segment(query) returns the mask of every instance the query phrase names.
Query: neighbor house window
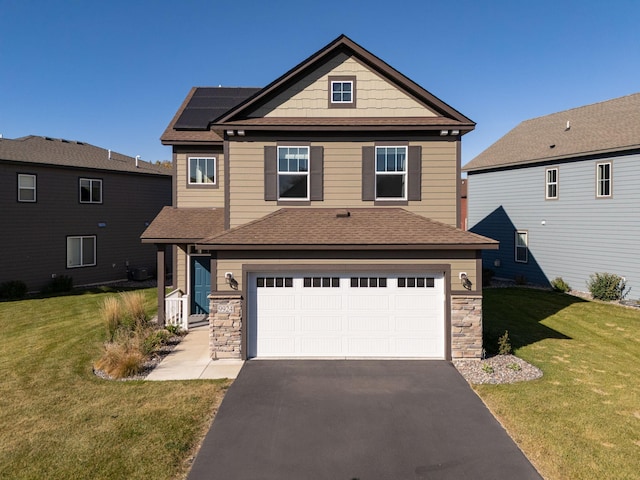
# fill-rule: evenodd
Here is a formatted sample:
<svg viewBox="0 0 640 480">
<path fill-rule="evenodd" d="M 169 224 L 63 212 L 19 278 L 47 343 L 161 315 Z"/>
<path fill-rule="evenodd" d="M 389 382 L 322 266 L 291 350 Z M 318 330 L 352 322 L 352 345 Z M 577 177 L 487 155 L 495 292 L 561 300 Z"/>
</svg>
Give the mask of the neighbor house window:
<svg viewBox="0 0 640 480">
<path fill-rule="evenodd" d="M 284 200 L 309 200 L 309 147 L 295 147 L 278 147 L 278 198 Z"/>
<path fill-rule="evenodd" d="M 80 203 L 102 203 L 102 180 L 98 179 L 80 178 L 79 182 L 80 192 Z"/>
<path fill-rule="evenodd" d="M 515 261 L 519 263 L 528 263 L 528 233 L 525 231 L 516 231 L 515 236 Z"/>
<path fill-rule="evenodd" d="M 546 199 L 558 199 L 558 168 L 547 168 L 546 171 Z"/>
<path fill-rule="evenodd" d="M 189 157 L 189 184 L 202 185 L 216 185 L 216 159 L 213 157 Z"/>
<path fill-rule="evenodd" d="M 375 196 L 377 200 L 406 200 L 407 168 L 407 147 L 403 146 L 399 147 L 396 146 L 392 147 L 376 147 L 375 151 L 376 157 L 376 189 Z"/>
<path fill-rule="evenodd" d="M 96 236 L 71 236 L 67 238 L 67 268 L 72 268 L 92 266 L 96 265 Z"/>
<path fill-rule="evenodd" d="M 28 174 L 18 174 L 18 202 L 36 202 L 36 175 Z"/>
<path fill-rule="evenodd" d="M 611 163 L 601 163 L 597 165 L 597 197 L 612 197 L 612 167 Z"/>
</svg>

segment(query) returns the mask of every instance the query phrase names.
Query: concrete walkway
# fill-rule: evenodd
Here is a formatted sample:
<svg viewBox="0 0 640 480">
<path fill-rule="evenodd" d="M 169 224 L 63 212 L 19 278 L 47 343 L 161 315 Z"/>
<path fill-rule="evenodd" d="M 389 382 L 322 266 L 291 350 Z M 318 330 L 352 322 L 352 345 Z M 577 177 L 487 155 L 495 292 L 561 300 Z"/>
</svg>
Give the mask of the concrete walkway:
<svg viewBox="0 0 640 480">
<path fill-rule="evenodd" d="M 180 380 L 236 378 L 245 361 L 240 360 L 212 360 L 209 355 L 209 330 L 208 325 L 191 329 L 188 333 L 172 352 L 164 358 L 161 362 L 145 379 L 152 381 Z"/>
</svg>

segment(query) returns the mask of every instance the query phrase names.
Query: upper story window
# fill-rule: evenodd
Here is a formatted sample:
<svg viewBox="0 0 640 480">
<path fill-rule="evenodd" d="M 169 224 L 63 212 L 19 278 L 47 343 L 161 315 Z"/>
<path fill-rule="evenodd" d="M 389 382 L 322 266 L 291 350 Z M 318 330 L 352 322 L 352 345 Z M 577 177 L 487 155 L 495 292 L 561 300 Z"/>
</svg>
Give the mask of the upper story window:
<svg viewBox="0 0 640 480">
<path fill-rule="evenodd" d="M 28 174 L 18 174 L 18 202 L 36 202 L 36 175 Z"/>
<path fill-rule="evenodd" d="M 407 170 L 407 147 L 402 146 L 400 147 L 394 146 L 392 147 L 376 147 L 375 153 L 376 155 L 376 200 L 406 200 Z"/>
<path fill-rule="evenodd" d="M 515 231 L 515 262 L 522 263 L 528 263 L 528 232 L 524 231 Z"/>
<path fill-rule="evenodd" d="M 558 175 L 559 171 L 557 167 L 546 169 L 546 199 L 557 199 L 559 194 L 558 187 Z"/>
<path fill-rule="evenodd" d="M 601 163 L 597 164 L 596 168 L 597 172 L 596 195 L 599 198 L 606 198 L 612 196 L 612 165 L 610 161 L 606 163 Z"/>
<path fill-rule="evenodd" d="M 356 76 L 330 76 L 328 80 L 329 102 L 329 108 L 354 108 L 356 103 Z"/>
<path fill-rule="evenodd" d="M 188 183 L 191 185 L 216 185 L 216 161 L 215 157 L 188 157 L 189 171 L 189 178 Z"/>
<path fill-rule="evenodd" d="M 79 182 L 80 196 L 80 203 L 102 203 L 102 180 L 98 179 L 80 178 Z"/>
<path fill-rule="evenodd" d="M 71 236 L 67 238 L 67 268 L 74 268 L 92 266 L 96 265 L 96 236 Z"/>
<path fill-rule="evenodd" d="M 309 200 L 309 147 L 288 147 L 278 147 L 278 199 L 287 200 Z"/>
</svg>

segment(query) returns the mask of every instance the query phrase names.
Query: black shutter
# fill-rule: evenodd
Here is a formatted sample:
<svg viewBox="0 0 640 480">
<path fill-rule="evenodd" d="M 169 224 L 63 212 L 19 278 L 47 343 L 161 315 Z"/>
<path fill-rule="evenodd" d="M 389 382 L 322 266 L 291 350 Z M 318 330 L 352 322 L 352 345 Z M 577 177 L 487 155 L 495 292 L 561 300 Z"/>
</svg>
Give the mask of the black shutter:
<svg viewBox="0 0 640 480">
<path fill-rule="evenodd" d="M 277 147 L 273 146 L 264 146 L 264 197 L 265 201 L 275 201 L 278 199 L 277 184 Z"/>
<path fill-rule="evenodd" d="M 323 201 L 323 146 L 311 146 L 310 149 L 310 201 Z"/>
<path fill-rule="evenodd" d="M 362 201 L 375 201 L 375 147 L 371 146 L 362 147 Z"/>
<path fill-rule="evenodd" d="M 408 200 L 413 201 L 421 201 L 421 168 L 422 164 L 421 151 L 421 146 L 408 146 Z"/>
</svg>

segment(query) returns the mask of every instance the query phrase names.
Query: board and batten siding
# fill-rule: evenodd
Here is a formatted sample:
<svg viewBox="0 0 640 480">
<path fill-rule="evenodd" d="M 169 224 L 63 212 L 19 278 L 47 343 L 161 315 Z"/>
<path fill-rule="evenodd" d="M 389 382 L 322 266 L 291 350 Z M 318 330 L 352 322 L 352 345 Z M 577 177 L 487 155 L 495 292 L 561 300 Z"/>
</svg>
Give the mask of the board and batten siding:
<svg viewBox="0 0 640 480">
<path fill-rule="evenodd" d="M 176 206 L 183 208 L 201 208 L 216 207 L 220 208 L 224 207 L 224 190 L 223 186 L 224 178 L 224 157 L 222 152 L 212 153 L 200 153 L 178 153 L 175 155 L 176 169 L 175 187 L 177 191 Z M 216 185 L 212 187 L 189 186 L 188 182 L 188 157 L 216 157 Z"/>
<path fill-rule="evenodd" d="M 409 201 L 407 205 L 401 208 L 456 227 L 457 206 L 456 191 L 457 171 L 456 164 L 458 143 L 454 141 L 423 141 L 410 141 L 408 145 L 420 145 L 422 149 L 422 177 L 421 201 Z M 229 142 L 230 194 L 230 224 L 232 228 L 257 219 L 286 206 L 286 202 L 264 201 L 264 146 L 269 145 L 276 145 L 276 142 L 246 142 Z M 316 208 L 374 207 L 374 202 L 362 200 L 362 146 L 374 146 L 374 141 L 324 141 L 311 143 L 312 146 L 323 146 L 324 201 L 312 201 L 309 207 Z"/>
<path fill-rule="evenodd" d="M 468 220 L 471 231 L 500 240 L 500 249 L 496 251 L 484 251 L 483 258 L 485 267 L 493 269 L 497 277 L 513 278 L 517 275 L 524 275 L 529 282 L 545 283 L 561 276 L 573 289 L 586 291 L 589 276 L 596 272 L 615 273 L 626 278 L 631 298 L 640 298 L 640 257 L 638 253 L 640 230 L 640 155 L 629 155 L 595 160 L 587 160 L 541 165 L 483 173 L 468 173 Z M 612 162 L 612 198 L 596 198 L 596 165 L 603 162 Z M 525 264 L 514 262 L 515 229 L 528 231 L 529 262 Z M 558 167 L 558 200 L 545 200 L 545 169 Z M 496 259 L 500 259 L 500 267 L 493 266 Z"/>
<path fill-rule="evenodd" d="M 314 71 L 249 115 L 251 117 L 414 117 L 437 116 L 432 111 L 360 62 L 354 57 L 341 53 Z M 356 76 L 356 108 L 328 108 L 328 88 L 330 76 L 347 77 Z"/>
</svg>

